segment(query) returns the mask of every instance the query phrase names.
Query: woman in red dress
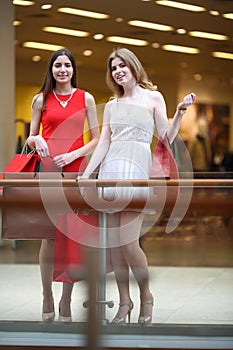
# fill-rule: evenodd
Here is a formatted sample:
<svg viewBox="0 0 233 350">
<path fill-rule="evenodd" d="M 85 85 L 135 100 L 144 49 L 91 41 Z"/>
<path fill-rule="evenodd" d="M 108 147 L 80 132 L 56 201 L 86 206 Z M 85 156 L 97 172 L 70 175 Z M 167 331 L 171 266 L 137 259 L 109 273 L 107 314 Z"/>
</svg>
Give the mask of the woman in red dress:
<svg viewBox="0 0 233 350">
<path fill-rule="evenodd" d="M 32 99 L 32 116 L 29 137 L 27 141 L 30 148 L 35 148 L 41 159 L 41 171 L 51 172 L 60 169 L 64 172 L 74 172 L 83 171 L 87 164 L 85 156 L 89 154 L 94 150 L 99 138 L 99 130 L 94 97 L 89 93 L 77 88 L 76 77 L 77 76 L 75 59 L 70 51 L 66 49 L 62 49 L 53 53 L 48 64 L 47 70 L 43 84 L 38 94 Z M 53 277 L 54 245 L 54 239 L 43 239 L 40 250 L 39 257 L 43 291 L 43 298 L 42 319 L 46 322 L 52 322 L 55 317 L 55 313 L 52 286 Z M 73 283 L 67 282 L 63 282 L 63 286 L 62 295 L 59 304 L 59 321 L 64 322 L 71 322 L 71 311 L 70 306 Z M 84 145 L 83 134 L 85 118 L 87 119 L 91 137 L 89 142 Z"/>
</svg>

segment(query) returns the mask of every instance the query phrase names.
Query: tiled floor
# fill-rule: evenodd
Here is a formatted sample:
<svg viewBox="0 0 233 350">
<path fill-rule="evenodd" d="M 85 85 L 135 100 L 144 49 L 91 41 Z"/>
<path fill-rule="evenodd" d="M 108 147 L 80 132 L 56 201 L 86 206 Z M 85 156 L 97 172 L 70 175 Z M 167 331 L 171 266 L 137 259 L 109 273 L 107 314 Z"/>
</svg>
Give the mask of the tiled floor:
<svg viewBox="0 0 233 350">
<path fill-rule="evenodd" d="M 153 323 L 196 324 L 216 324 L 233 325 L 233 268 L 209 268 L 175 267 L 150 267 L 151 286 L 155 299 L 155 305 L 153 319 Z M 41 321 L 41 290 L 39 266 L 35 264 L 26 265 L 22 264 L 9 264 L 11 265 L 0 264 L 0 271 L 1 288 L 0 311 L 0 320 L 37 321 Z M 72 304 L 73 320 L 77 322 L 82 322 L 86 320 L 86 310 L 83 306 L 83 302 L 87 299 L 87 291 L 85 282 L 79 282 L 75 284 Z M 106 288 L 106 300 L 114 300 L 114 307 L 110 308 L 106 307 L 106 313 L 107 319 L 111 320 L 116 312 L 118 305 L 118 299 L 116 285 L 112 273 L 107 275 Z M 132 297 L 135 305 L 132 315 L 132 322 L 136 324 L 139 311 L 139 299 L 138 290 L 132 277 L 131 285 Z M 61 290 L 61 283 L 57 282 L 54 285 L 54 290 L 56 313 Z"/>
</svg>

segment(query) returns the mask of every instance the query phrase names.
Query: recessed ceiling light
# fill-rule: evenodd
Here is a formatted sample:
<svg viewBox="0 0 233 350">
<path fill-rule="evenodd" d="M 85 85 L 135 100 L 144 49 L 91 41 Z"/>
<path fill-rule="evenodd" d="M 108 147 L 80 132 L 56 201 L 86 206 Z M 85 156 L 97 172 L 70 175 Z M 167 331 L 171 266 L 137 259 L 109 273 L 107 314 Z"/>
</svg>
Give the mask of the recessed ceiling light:
<svg viewBox="0 0 233 350">
<path fill-rule="evenodd" d="M 222 16 L 227 19 L 233 20 L 233 13 L 224 13 Z"/>
<path fill-rule="evenodd" d="M 202 79 L 202 75 L 198 73 L 194 74 L 194 79 L 197 81 L 201 81 Z"/>
<path fill-rule="evenodd" d="M 154 2 L 157 3 L 155 4 L 166 6 L 175 8 L 189 11 L 194 12 L 202 12 L 207 10 L 204 7 L 193 5 L 186 3 L 179 2 L 166 0 L 158 0 Z"/>
<path fill-rule="evenodd" d="M 117 36 L 110 36 L 106 38 L 107 41 L 112 42 L 124 44 L 139 46 L 146 46 L 148 45 L 148 41 L 137 39 L 130 38 Z"/>
<path fill-rule="evenodd" d="M 160 24 L 149 22 L 147 22 L 139 20 L 131 20 L 127 22 L 130 25 L 139 27 L 146 28 L 154 30 L 163 31 L 170 31 L 174 30 L 174 28 L 170 26 L 166 25 Z"/>
<path fill-rule="evenodd" d="M 14 26 L 18 26 L 22 24 L 22 22 L 17 20 L 16 19 L 13 23 Z"/>
<path fill-rule="evenodd" d="M 35 62 L 39 62 L 41 60 L 41 56 L 40 55 L 36 55 L 32 57 L 32 61 Z"/>
<path fill-rule="evenodd" d="M 228 40 L 229 38 L 228 36 L 219 34 L 203 32 L 201 31 L 190 31 L 188 34 L 191 36 L 200 38 L 216 40 Z"/>
<path fill-rule="evenodd" d="M 65 7 L 61 7 L 63 8 L 58 8 L 57 11 L 60 12 L 68 14 L 72 14 L 74 15 L 87 17 L 97 19 L 105 19 L 109 18 L 109 15 L 103 13 L 99 13 L 90 11 L 73 8 Z"/>
<path fill-rule="evenodd" d="M 93 51 L 88 49 L 83 51 L 83 55 L 87 57 L 91 56 L 93 53 Z"/>
<path fill-rule="evenodd" d="M 221 52 L 212 52 L 212 56 L 216 58 L 230 59 L 233 60 L 233 53 Z"/>
<path fill-rule="evenodd" d="M 53 44 L 49 44 L 37 42 L 33 42 L 29 41 L 30 42 L 23 42 L 22 45 L 23 47 L 37 49 L 52 51 L 56 51 L 60 49 L 64 48 L 64 46 L 55 45 Z"/>
<path fill-rule="evenodd" d="M 13 5 L 26 6 L 31 6 L 35 4 L 35 2 L 33 1 L 19 0 L 13 0 Z"/>
<path fill-rule="evenodd" d="M 220 12 L 219 14 L 219 11 L 215 10 L 210 10 L 209 13 L 210 15 L 215 16 L 219 16 Z"/>
<path fill-rule="evenodd" d="M 51 8 L 52 8 L 52 4 L 43 4 L 41 7 L 42 10 L 47 10 Z"/>
<path fill-rule="evenodd" d="M 119 17 L 115 19 L 116 22 L 121 23 L 125 20 L 124 19 L 120 17 Z"/>
<path fill-rule="evenodd" d="M 163 49 L 167 51 L 177 52 L 182 53 L 193 54 L 197 54 L 201 51 L 199 49 L 190 47 L 176 45 L 170 44 L 165 44 L 167 45 L 163 45 L 162 48 Z"/>
<path fill-rule="evenodd" d="M 56 27 L 48 26 L 50 27 L 44 27 L 43 29 L 44 31 L 54 33 L 67 35 L 79 37 L 86 37 L 90 35 L 90 33 L 83 31 L 76 30 L 64 28 Z"/>
<path fill-rule="evenodd" d="M 181 28 L 177 29 L 176 32 L 178 34 L 182 34 L 180 35 L 186 34 L 187 31 L 185 30 L 187 29 Z"/>
<path fill-rule="evenodd" d="M 160 47 L 159 43 L 155 43 L 157 42 L 153 43 L 152 42 L 151 46 L 156 49 Z"/>
<path fill-rule="evenodd" d="M 104 35 L 100 33 L 93 35 L 93 39 L 98 40 L 100 40 L 104 38 Z"/>
</svg>

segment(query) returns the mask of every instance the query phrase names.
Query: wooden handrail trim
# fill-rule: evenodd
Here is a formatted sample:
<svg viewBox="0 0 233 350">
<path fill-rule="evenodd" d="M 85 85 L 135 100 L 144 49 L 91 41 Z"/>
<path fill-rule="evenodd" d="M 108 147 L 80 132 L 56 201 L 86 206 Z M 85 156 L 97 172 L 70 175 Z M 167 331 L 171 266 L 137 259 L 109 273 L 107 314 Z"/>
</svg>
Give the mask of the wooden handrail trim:
<svg viewBox="0 0 233 350">
<path fill-rule="evenodd" d="M 233 187 L 233 179 L 175 179 L 177 180 L 169 179 L 166 180 L 162 179 L 154 179 L 146 180 L 136 179 L 132 180 L 104 179 L 85 179 L 77 181 L 74 179 L 46 179 L 42 178 L 38 179 L 14 179 L 0 179 L 0 187 L 7 187 L 11 186 L 16 187 L 78 187 L 111 187 L 118 186 L 127 187 L 131 186 L 136 187 L 154 187 L 158 186 L 187 187 L 229 187 Z"/>
</svg>

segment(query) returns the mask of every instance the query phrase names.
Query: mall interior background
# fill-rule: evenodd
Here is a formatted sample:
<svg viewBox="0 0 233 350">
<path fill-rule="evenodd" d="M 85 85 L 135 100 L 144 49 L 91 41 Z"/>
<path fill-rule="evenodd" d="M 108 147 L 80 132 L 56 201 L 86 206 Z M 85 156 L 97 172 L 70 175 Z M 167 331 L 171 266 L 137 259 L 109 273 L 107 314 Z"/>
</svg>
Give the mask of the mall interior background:
<svg viewBox="0 0 233 350">
<path fill-rule="evenodd" d="M 32 98 L 40 87 L 46 67 L 47 60 L 52 52 L 22 48 L 22 41 L 30 40 L 46 41 L 46 33 L 38 32 L 38 28 L 51 23 L 62 27 L 66 25 L 85 28 L 85 21 L 77 20 L 57 13 L 57 8 L 63 6 L 77 7 L 109 13 L 115 23 L 116 18 L 133 19 L 133 14 L 143 17 L 143 6 L 156 9 L 156 21 L 158 21 L 160 10 L 163 20 L 169 14 L 168 18 L 180 19 L 180 26 L 185 26 L 189 29 L 197 30 L 201 28 L 207 32 L 211 30 L 205 21 L 200 22 L 194 14 L 190 15 L 185 12 L 170 12 L 177 10 L 163 9 L 153 1 L 125 0 L 111 1 L 112 7 L 103 0 L 99 2 L 99 7 L 90 0 L 49 1 L 54 6 L 46 13 L 40 8 L 44 1 L 36 1 L 32 7 L 21 10 L 20 6 L 9 4 L 9 0 L 1 0 L 0 5 L 0 21 L 5 29 L 0 33 L 1 57 L 0 74 L 2 78 L 0 89 L 1 108 L 0 115 L 1 128 L 0 133 L 0 170 L 2 171 L 18 149 L 20 137 L 22 144 L 26 138 L 31 115 L 30 110 Z M 179 53 L 165 53 L 165 61 L 157 59 L 162 55 L 160 51 L 150 46 L 155 41 L 164 41 L 163 33 L 147 30 L 134 29 L 134 37 L 140 37 L 149 31 L 150 49 L 127 46 L 137 53 L 140 59 L 144 62 L 150 78 L 164 95 L 167 105 L 169 118 L 171 118 L 178 102 L 188 93 L 192 91 L 197 95 L 197 103 L 188 109 L 183 121 L 180 134 L 186 144 L 197 134 L 198 118 L 207 118 L 212 150 L 218 144 L 228 154 L 233 152 L 233 67 L 232 60 L 209 57 L 208 63 L 203 61 L 203 69 L 194 62 L 203 60 L 201 52 L 197 57 Z M 150 267 L 233 268 L 233 246 L 232 217 L 214 216 L 210 215 L 200 216 L 198 211 L 185 218 L 179 227 L 170 234 L 164 234 L 167 218 L 162 216 L 157 224 L 143 238 L 141 242 L 147 254 Z M 69 42 L 68 48 L 75 53 L 78 63 L 78 75 L 79 87 L 87 90 L 94 94 L 99 110 L 111 95 L 104 82 L 105 70 L 105 63 L 98 54 L 98 42 L 92 39 L 74 38 L 70 39 L 65 36 L 55 34 L 50 41 L 66 46 Z M 6 242 L 0 241 L 0 262 L 3 266 L 12 264 L 34 266 L 38 264 L 39 241 L 30 241 Z M 233 12 L 232 2 L 208 0 L 204 3 L 208 10 L 213 8 L 220 11 L 220 17 L 213 17 L 211 22 L 219 23 L 215 29 L 218 33 L 227 34 L 229 38 L 228 42 L 218 43 L 210 39 L 201 41 L 201 47 L 206 46 L 210 53 L 214 46 L 233 54 L 233 31 L 232 20 L 220 18 L 222 12 Z M 103 28 L 97 20 L 91 24 L 91 35 L 96 34 L 101 29 L 107 30 L 104 35 L 117 34 L 117 28 L 122 31 L 119 22 Z M 217 171 L 221 177 L 232 175 L 232 160 L 228 167 L 212 167 L 210 171 Z M 116 45 L 103 40 L 100 47 L 105 46 L 105 62 L 107 56 Z M 93 49 L 92 59 L 83 55 L 84 49 Z M 16 27 L 11 26 L 14 20 L 21 20 L 23 25 Z M 226 24 L 227 33 L 222 33 L 221 20 Z M 178 41 L 176 33 L 171 33 L 169 40 Z M 42 58 L 37 62 L 31 61 L 36 54 Z M 203 5 L 203 1 L 193 0 L 192 4 Z M 190 38 L 186 36 L 183 40 L 188 46 Z M 97 65 L 93 63 L 88 64 L 90 59 L 99 61 Z M 186 70 L 187 65 L 193 69 Z"/>
</svg>

